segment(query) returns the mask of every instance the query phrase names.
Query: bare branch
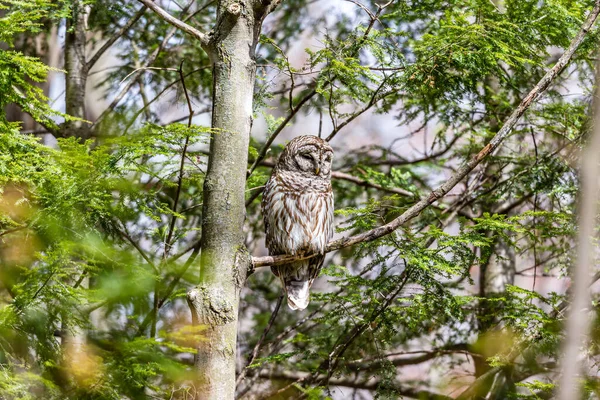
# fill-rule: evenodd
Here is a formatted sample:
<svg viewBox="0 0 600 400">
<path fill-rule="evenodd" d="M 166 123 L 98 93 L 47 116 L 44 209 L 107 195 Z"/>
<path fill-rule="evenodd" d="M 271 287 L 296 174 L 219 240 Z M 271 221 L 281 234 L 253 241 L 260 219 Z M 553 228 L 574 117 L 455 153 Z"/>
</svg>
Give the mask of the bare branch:
<svg viewBox="0 0 600 400">
<path fill-rule="evenodd" d="M 262 0 L 263 6 L 264 6 L 264 10 L 262 13 L 262 17 L 263 19 L 271 13 L 278 7 L 282 0 Z"/>
<path fill-rule="evenodd" d="M 339 131 L 350 123 L 358 117 L 366 112 L 378 102 L 388 96 L 392 94 L 396 93 L 396 91 L 391 91 L 378 96 L 379 92 L 383 87 L 386 82 L 385 78 L 373 93 L 369 102 L 361 109 L 357 111 L 340 124 L 335 124 L 334 128 L 330 134 L 325 140 L 329 142 L 336 136 Z"/>
<path fill-rule="evenodd" d="M 182 151 L 175 196 L 173 201 L 172 210 L 172 214 L 168 232 L 164 242 L 163 258 L 161 264 L 161 266 L 165 264 L 172 246 L 172 242 L 171 242 L 174 231 L 177 218 L 177 211 L 183 180 L 186 155 L 189 143 L 189 134 L 186 136 L 184 145 Z M 155 286 L 154 300 L 152 314 L 152 323 L 150 331 L 151 337 L 155 336 L 158 312 L 161 306 L 159 298 L 160 292 L 160 281 L 157 279 Z M 178 70 L 189 112 L 188 123 L 188 128 L 190 128 L 194 112 L 191 103 L 185 82 L 185 78 L 183 72 L 183 66 L 184 60 L 182 60 Z"/>
<path fill-rule="evenodd" d="M 97 127 L 104 117 L 110 113 L 130 90 L 143 70 L 138 70 L 134 75 L 134 76 L 121 90 L 114 98 L 107 108 L 99 116 L 89 129 L 92 130 Z M 166 33 L 162 41 L 159 45 L 145 61 L 143 67 L 147 67 L 153 64 L 161 52 L 165 47 L 176 32 L 178 27 L 174 27 Z M 191 0 L 186 6 L 183 11 L 187 11 L 195 1 Z M 191 15 L 185 18 L 187 19 L 191 18 Z"/>
<path fill-rule="evenodd" d="M 96 53 L 91 57 L 87 63 L 87 68 L 89 72 L 95 64 L 105 52 L 139 20 L 145 12 L 147 7 L 144 6 L 139 9 L 129 21 L 110 38 L 106 41 Z"/>
<path fill-rule="evenodd" d="M 134 115 L 130 120 L 124 131 L 125 133 L 128 132 L 131 127 L 135 122 L 139 116 L 148 109 L 148 107 L 158 100 L 164 94 L 170 89 L 174 86 L 179 83 L 181 79 L 178 79 L 168 84 L 162 91 L 155 95 L 153 99 L 144 104 L 143 108 L 137 111 Z M 212 67 L 209 65 L 198 68 L 184 75 L 186 77 L 194 73 Z M 189 115 L 183 116 L 185 117 L 178 118 L 166 123 L 165 125 L 182 121 L 186 119 L 189 119 Z M 206 108 L 201 110 L 195 111 L 193 116 L 199 115 L 201 113 L 207 112 Z"/>
<path fill-rule="evenodd" d="M 177 210 L 180 195 L 183 182 L 184 168 L 186 155 L 189 143 L 189 135 L 186 135 L 185 142 L 183 147 L 178 175 L 178 179 L 175 196 L 173 203 L 172 210 L 173 214 L 170 223 L 168 234 L 165 240 L 165 245 L 163 257 L 163 262 L 167 259 L 172 245 L 171 241 L 175 226 Z M 182 60 L 179 67 L 178 71 L 187 103 L 189 114 L 187 127 L 190 129 L 194 112 L 191 104 L 191 100 L 188 93 L 183 72 L 183 64 L 184 60 Z"/>
<path fill-rule="evenodd" d="M 452 139 L 444 148 L 434 153 L 429 154 L 417 159 L 409 160 L 404 159 L 384 160 L 379 159 L 366 162 L 367 165 L 376 165 L 397 166 L 415 164 L 432 160 L 442 156 L 448 152 L 454 145 L 462 135 L 456 134 Z"/>
<path fill-rule="evenodd" d="M 407 222 L 419 215 L 423 210 L 444 196 L 465 177 L 480 164 L 482 160 L 498 148 L 508 136 L 520 118 L 530 106 L 549 86 L 556 77 L 562 72 L 573 56 L 597 18 L 600 11 L 600 0 L 598 0 L 582 27 L 565 52 L 554 65 L 520 103 L 492 140 L 471 159 L 463 164 L 447 181 L 411 207 L 398 217 L 389 223 L 366 232 L 353 236 L 341 238 L 327 243 L 326 253 L 360 243 L 372 241 L 391 233 Z M 254 266 L 262 266 L 279 264 L 280 260 L 291 261 L 290 256 L 271 256 L 267 257 L 253 257 Z"/>
<path fill-rule="evenodd" d="M 22 225 L 24 226 L 20 226 L 13 228 L 0 232 L 0 237 L 8 234 L 22 230 L 27 228 L 28 226 L 26 225 Z"/>
<path fill-rule="evenodd" d="M 121 80 L 118 84 L 121 84 L 134 74 L 136 74 L 140 71 L 150 70 L 169 71 L 173 71 L 177 72 L 179 70 L 175 68 L 150 67 L 142 67 L 136 66 L 136 69 L 135 69 Z"/>
<path fill-rule="evenodd" d="M 376 359 L 358 360 L 348 362 L 344 364 L 344 366 L 354 371 L 372 370 L 381 367 L 388 362 L 397 367 L 413 365 L 425 362 L 436 358 L 441 355 L 456 354 L 465 354 L 474 355 L 467 351 L 467 344 L 456 344 L 445 347 L 425 351 L 407 352 L 395 353 L 381 356 Z M 407 355 L 413 355 L 408 358 Z"/>
<path fill-rule="evenodd" d="M 124 229 L 123 231 L 119 230 L 119 234 L 121 235 L 123 239 L 127 240 L 136 250 L 148 264 L 152 267 L 154 272 L 158 273 L 158 270 L 156 266 L 149 257 L 133 239 Z"/>
<path fill-rule="evenodd" d="M 256 168 L 264 159 L 269 149 L 273 142 L 276 138 L 292 119 L 306 102 L 309 100 L 317 93 L 315 89 L 313 89 L 304 96 L 299 102 L 291 111 L 285 119 L 270 136 L 255 161 L 250 168 L 247 175 L 250 176 Z"/>
<path fill-rule="evenodd" d="M 270 317 L 267 325 L 258 341 L 254 347 L 252 352 L 248 359 L 246 366 L 240 374 L 236 380 L 236 386 L 240 384 L 244 379 L 248 371 L 248 368 L 253 362 L 255 360 L 266 337 L 266 336 L 272 327 L 281 305 L 284 296 L 281 294 L 278 299 L 275 308 L 272 313 Z"/>
<path fill-rule="evenodd" d="M 484 389 L 489 387 L 494 378 L 497 374 L 502 373 L 502 367 L 494 367 L 486 372 L 480 376 L 464 391 L 455 399 L 458 400 L 468 400 L 478 398 L 480 398 L 476 396 L 484 396 L 486 393 L 482 393 Z"/>
<path fill-rule="evenodd" d="M 189 34 L 194 37 L 200 41 L 203 47 L 207 46 L 209 42 L 209 36 L 184 22 L 174 17 L 164 10 L 151 0 L 137 0 L 153 11 L 161 18 L 170 24 Z"/>
<path fill-rule="evenodd" d="M 377 389 L 382 382 L 378 379 L 373 379 L 331 378 L 329 381 L 330 386 L 339 386 L 366 390 L 373 391 Z M 393 388 L 396 392 L 404 398 L 439 400 L 451 400 L 451 397 L 429 391 L 410 388 L 396 383 Z M 266 371 L 260 373 L 260 377 L 264 379 L 281 380 L 294 381 L 299 382 L 304 381 L 310 378 L 312 375 L 306 372 L 290 371 Z M 317 378 L 326 378 L 323 374 Z"/>
<path fill-rule="evenodd" d="M 157 306 L 159 311 L 166 303 L 172 293 L 183 276 L 187 271 L 191 265 L 196 259 L 200 251 L 201 246 L 199 241 L 193 246 L 193 252 L 182 267 L 177 273 L 159 300 Z M 153 312 L 149 312 L 146 316 L 138 328 L 137 336 L 141 335 L 152 321 L 153 317 Z"/>
<path fill-rule="evenodd" d="M 350 174 L 345 173 L 337 171 L 332 171 L 332 178 L 337 179 L 348 181 L 360 186 L 369 187 L 380 190 L 405 196 L 411 197 L 415 196 L 412 192 L 399 188 L 385 187 L 356 177 Z"/>
<path fill-rule="evenodd" d="M 302 257 L 290 255 L 282 255 L 284 256 L 278 255 L 280 256 L 273 256 L 253 257 L 252 260 L 253 268 L 263 267 L 277 265 L 281 265 L 296 261 L 313 258 L 315 256 L 313 255 Z"/>
</svg>

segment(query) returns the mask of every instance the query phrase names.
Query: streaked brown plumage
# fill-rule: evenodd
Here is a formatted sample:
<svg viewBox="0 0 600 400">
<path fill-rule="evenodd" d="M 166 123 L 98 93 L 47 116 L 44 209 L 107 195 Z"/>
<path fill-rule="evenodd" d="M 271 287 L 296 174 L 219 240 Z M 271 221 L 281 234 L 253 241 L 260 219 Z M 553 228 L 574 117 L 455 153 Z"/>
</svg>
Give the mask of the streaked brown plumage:
<svg viewBox="0 0 600 400">
<path fill-rule="evenodd" d="M 309 291 L 323 264 L 325 248 L 333 233 L 333 194 L 331 186 L 331 163 L 334 152 L 327 142 L 315 136 L 300 136 L 289 142 L 280 156 L 264 191 L 262 205 L 266 234 L 266 244 L 271 255 L 299 255 L 320 254 L 313 258 L 271 268 L 273 273 L 280 278 L 287 294 L 289 308 L 294 309 L 305 309 L 309 301 Z"/>
</svg>

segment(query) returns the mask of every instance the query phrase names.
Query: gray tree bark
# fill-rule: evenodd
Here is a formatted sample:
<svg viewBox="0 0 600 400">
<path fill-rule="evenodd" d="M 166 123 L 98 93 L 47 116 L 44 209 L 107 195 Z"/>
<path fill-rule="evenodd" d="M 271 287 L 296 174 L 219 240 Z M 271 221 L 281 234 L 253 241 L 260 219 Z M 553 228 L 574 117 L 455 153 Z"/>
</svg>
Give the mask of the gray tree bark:
<svg viewBox="0 0 600 400">
<path fill-rule="evenodd" d="M 200 333 L 202 337 L 198 344 L 195 364 L 197 377 L 195 384 L 197 399 L 233 399 L 235 394 L 235 370 L 238 308 L 240 291 L 244 284 L 251 265 L 251 259 L 244 245 L 243 226 L 245 215 L 245 204 L 244 199 L 247 170 L 247 159 L 252 117 L 253 94 L 255 81 L 255 51 L 263 18 L 276 4 L 254 0 L 233 1 L 221 0 L 218 6 L 216 27 L 205 46 L 213 64 L 213 105 L 212 124 L 213 132 L 210 145 L 210 154 L 204 187 L 200 284 L 187 294 L 195 323 L 205 328 Z"/>
<path fill-rule="evenodd" d="M 65 80 L 66 87 L 65 96 L 65 112 L 71 116 L 82 119 L 86 117 L 85 101 L 86 85 L 88 70 L 86 63 L 86 35 L 85 31 L 86 21 L 86 12 L 83 0 L 73 1 L 71 17 L 66 20 L 67 31 L 65 41 L 64 58 L 66 75 Z M 77 366 L 87 357 L 86 350 L 87 335 L 85 329 L 73 323 L 71 317 L 64 314 L 61 341 L 66 371 L 66 376 L 72 379 L 76 377 Z M 87 122 L 82 121 L 69 121 L 64 123 L 56 134 L 61 137 L 77 137 L 83 140 L 88 138 Z M 89 288 L 89 276 L 81 276 L 79 286 L 85 289 Z"/>
<path fill-rule="evenodd" d="M 65 82 L 66 86 L 65 97 L 65 110 L 67 114 L 82 119 L 86 119 L 85 104 L 86 85 L 88 74 L 88 69 L 86 61 L 86 34 L 85 30 L 86 20 L 86 13 L 85 6 L 82 1 L 75 1 L 72 5 L 72 13 L 71 18 L 67 19 L 67 31 L 65 41 L 65 68 L 66 72 Z M 81 121 L 70 121 L 65 123 L 60 132 L 60 136 L 74 136 L 83 139 L 87 139 L 89 135 L 88 123 Z"/>
</svg>

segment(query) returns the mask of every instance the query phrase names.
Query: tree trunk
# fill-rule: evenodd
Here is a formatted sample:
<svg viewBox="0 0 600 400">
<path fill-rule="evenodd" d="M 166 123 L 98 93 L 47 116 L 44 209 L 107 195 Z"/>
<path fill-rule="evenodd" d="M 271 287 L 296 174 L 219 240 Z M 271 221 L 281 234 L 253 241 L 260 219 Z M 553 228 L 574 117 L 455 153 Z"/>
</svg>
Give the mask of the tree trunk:
<svg viewBox="0 0 600 400">
<path fill-rule="evenodd" d="M 65 41 L 64 58 L 66 75 L 65 108 L 66 113 L 74 117 L 84 119 L 86 115 L 85 106 L 85 92 L 88 73 L 86 63 L 86 35 L 85 31 L 86 17 L 85 6 L 82 0 L 73 1 L 71 17 L 66 20 L 67 31 Z M 63 315 L 62 344 L 64 367 L 70 379 L 77 380 L 84 372 L 80 366 L 87 356 L 86 351 L 87 334 L 85 329 L 73 322 L 69 315 Z M 81 140 L 87 139 L 88 135 L 87 124 L 82 121 L 69 121 L 62 125 L 56 135 L 62 137 L 77 137 Z M 89 289 L 89 276 L 82 276 L 78 286 L 85 289 Z M 68 284 L 75 284 L 74 280 Z M 86 274 L 82 269 L 81 273 Z"/>
<path fill-rule="evenodd" d="M 72 116 L 84 119 L 86 118 L 85 107 L 85 101 L 86 85 L 88 74 L 85 51 L 86 49 L 86 40 L 85 25 L 86 19 L 85 6 L 82 1 L 74 1 L 72 7 L 72 13 L 71 18 L 67 19 L 67 31 L 65 41 L 65 60 L 66 80 L 65 109 L 66 113 Z M 70 121 L 65 123 L 61 130 L 60 135 L 67 137 L 73 136 L 78 137 L 84 140 L 88 138 L 89 134 L 86 123 L 82 121 Z"/>
<path fill-rule="evenodd" d="M 212 126 L 213 130 L 203 196 L 202 246 L 200 284 L 187 294 L 195 323 L 201 327 L 195 364 L 197 399 L 233 399 L 235 394 L 235 370 L 238 308 L 240 291 L 245 282 L 251 259 L 244 245 L 242 228 L 245 216 L 244 198 L 246 182 L 248 145 L 252 123 L 252 108 L 255 77 L 255 49 L 264 12 L 267 6 L 246 1 L 233 3 L 221 0 L 218 7 L 216 27 L 206 47 L 213 63 L 213 103 Z"/>
</svg>

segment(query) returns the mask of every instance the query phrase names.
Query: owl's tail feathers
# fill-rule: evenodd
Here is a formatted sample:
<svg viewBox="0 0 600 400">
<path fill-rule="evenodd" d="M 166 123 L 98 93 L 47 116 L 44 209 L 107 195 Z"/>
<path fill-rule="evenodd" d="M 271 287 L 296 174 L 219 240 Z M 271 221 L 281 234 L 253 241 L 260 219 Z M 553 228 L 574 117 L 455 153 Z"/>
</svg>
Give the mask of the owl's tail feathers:
<svg viewBox="0 0 600 400">
<path fill-rule="evenodd" d="M 313 274 L 311 273 L 308 260 L 305 260 L 282 266 L 271 267 L 276 276 L 280 277 L 283 286 L 287 295 L 288 306 L 293 310 L 303 310 L 308 306 L 310 295 L 309 290 L 314 280 Z"/>
<path fill-rule="evenodd" d="M 309 280 L 300 281 L 288 280 L 285 284 L 285 289 L 287 293 L 287 300 L 289 308 L 293 310 L 304 310 L 308 306 L 309 302 L 310 292 L 309 294 L 310 284 Z"/>
</svg>

